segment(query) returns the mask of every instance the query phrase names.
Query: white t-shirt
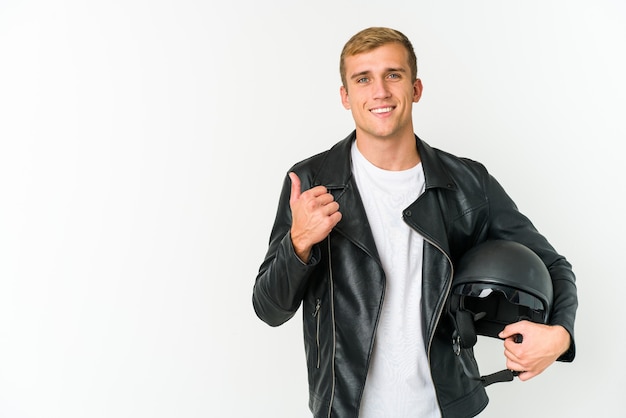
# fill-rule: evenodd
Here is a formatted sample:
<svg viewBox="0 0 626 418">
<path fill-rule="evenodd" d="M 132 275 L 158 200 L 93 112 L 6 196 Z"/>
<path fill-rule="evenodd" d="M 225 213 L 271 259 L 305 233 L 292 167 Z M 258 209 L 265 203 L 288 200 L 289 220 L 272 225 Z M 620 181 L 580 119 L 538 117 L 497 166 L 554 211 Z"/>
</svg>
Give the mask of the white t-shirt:
<svg viewBox="0 0 626 418">
<path fill-rule="evenodd" d="M 424 346 L 421 321 L 421 302 L 423 238 L 403 221 L 402 213 L 424 190 L 424 176 L 421 164 L 405 171 L 387 171 L 374 166 L 359 152 L 355 142 L 352 147 L 352 167 L 357 186 L 361 195 L 386 277 L 386 285 L 383 306 L 376 333 L 372 357 L 361 404 L 360 418 L 441 417 Z"/>
</svg>

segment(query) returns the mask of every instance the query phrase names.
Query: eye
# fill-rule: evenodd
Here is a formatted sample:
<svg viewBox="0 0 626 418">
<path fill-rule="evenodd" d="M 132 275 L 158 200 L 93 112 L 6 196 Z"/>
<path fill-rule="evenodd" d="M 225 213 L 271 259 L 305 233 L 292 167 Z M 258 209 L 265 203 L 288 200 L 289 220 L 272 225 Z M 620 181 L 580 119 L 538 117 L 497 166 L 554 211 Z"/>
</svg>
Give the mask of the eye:
<svg viewBox="0 0 626 418">
<path fill-rule="evenodd" d="M 356 80 L 356 83 L 360 84 L 365 83 L 369 81 L 369 78 L 365 77 L 361 77 Z"/>
<path fill-rule="evenodd" d="M 394 79 L 398 79 L 401 78 L 401 75 L 397 73 L 390 73 L 388 76 L 388 78 Z"/>
</svg>

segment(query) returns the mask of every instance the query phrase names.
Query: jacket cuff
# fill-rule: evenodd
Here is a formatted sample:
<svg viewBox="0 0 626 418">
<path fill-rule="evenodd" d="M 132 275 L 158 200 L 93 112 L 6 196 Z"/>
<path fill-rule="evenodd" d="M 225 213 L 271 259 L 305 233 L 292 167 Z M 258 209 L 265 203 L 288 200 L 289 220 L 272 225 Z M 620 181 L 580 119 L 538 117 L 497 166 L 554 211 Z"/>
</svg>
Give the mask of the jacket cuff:
<svg viewBox="0 0 626 418">
<path fill-rule="evenodd" d="M 302 266 L 313 266 L 319 263 L 321 256 L 321 251 L 318 245 L 314 245 L 311 251 L 311 256 L 308 262 L 304 262 L 296 253 L 293 245 L 293 241 L 291 239 L 290 234 L 288 234 L 289 246 L 291 255 L 297 259 Z"/>
<path fill-rule="evenodd" d="M 570 345 L 567 351 L 560 356 L 557 360 L 557 361 L 564 362 L 571 362 L 574 360 L 576 351 L 575 347 L 575 343 L 573 337 L 571 337 L 570 344 Z"/>
</svg>

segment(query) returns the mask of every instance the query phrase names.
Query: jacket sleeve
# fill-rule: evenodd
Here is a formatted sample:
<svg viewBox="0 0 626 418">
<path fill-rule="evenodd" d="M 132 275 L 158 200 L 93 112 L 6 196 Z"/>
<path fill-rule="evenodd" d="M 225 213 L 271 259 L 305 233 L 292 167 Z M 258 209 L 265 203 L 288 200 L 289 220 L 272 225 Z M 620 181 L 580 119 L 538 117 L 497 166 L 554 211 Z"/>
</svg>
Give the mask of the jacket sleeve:
<svg viewBox="0 0 626 418">
<path fill-rule="evenodd" d="M 308 263 L 303 263 L 295 253 L 290 236 L 291 218 L 291 212 L 289 204 L 290 190 L 291 185 L 289 177 L 286 177 L 283 185 L 276 216 L 265 258 L 259 269 L 253 289 L 252 301 L 255 312 L 260 319 L 272 326 L 278 326 L 291 319 L 298 309 L 308 286 L 309 279 L 320 259 L 318 246 L 314 246 L 311 258 Z"/>
<path fill-rule="evenodd" d="M 575 356 L 574 331 L 574 323 L 578 305 L 576 281 L 572 266 L 565 257 L 558 253 L 542 234 L 540 234 L 530 220 L 519 211 L 515 204 L 500 185 L 492 176 L 487 174 L 486 187 L 489 204 L 489 218 L 488 233 L 489 239 L 503 239 L 515 241 L 523 244 L 530 248 L 541 258 L 548 269 L 552 280 L 554 297 L 550 321 L 550 325 L 561 325 L 568 331 L 571 337 L 570 349 L 558 359 L 562 361 L 572 361 Z"/>
</svg>

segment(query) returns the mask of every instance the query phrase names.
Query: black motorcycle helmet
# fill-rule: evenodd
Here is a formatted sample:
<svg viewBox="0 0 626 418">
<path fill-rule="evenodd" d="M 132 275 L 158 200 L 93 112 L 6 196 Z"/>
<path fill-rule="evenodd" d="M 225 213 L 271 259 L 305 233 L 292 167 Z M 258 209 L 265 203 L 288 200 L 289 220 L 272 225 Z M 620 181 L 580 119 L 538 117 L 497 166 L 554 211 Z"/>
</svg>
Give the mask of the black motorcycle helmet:
<svg viewBox="0 0 626 418">
<path fill-rule="evenodd" d="M 544 263 L 532 250 L 517 242 L 501 240 L 491 240 L 475 246 L 464 254 L 456 266 L 456 272 L 453 278 L 452 293 L 458 297 L 454 298 L 458 305 L 452 309 L 468 311 L 481 317 L 475 320 L 476 334 L 495 338 L 506 325 L 525 319 L 537 323 L 547 323 L 552 306 L 553 294 L 551 277 Z"/>
<path fill-rule="evenodd" d="M 452 340 L 455 353 L 460 356 L 461 362 L 468 376 L 481 380 L 485 387 L 493 383 L 513 380 L 518 373 L 509 370 L 505 370 L 486 376 L 474 376 L 465 363 L 461 350 L 470 349 L 476 344 L 478 335 L 497 338 L 506 325 L 523 320 L 544 324 L 548 322 L 552 306 L 553 292 L 551 277 L 544 263 L 531 249 L 517 242 L 502 240 L 494 240 L 481 243 L 466 252 L 455 266 L 449 308 L 455 327 Z M 516 342 L 521 342 L 521 336 L 516 336 Z"/>
</svg>

